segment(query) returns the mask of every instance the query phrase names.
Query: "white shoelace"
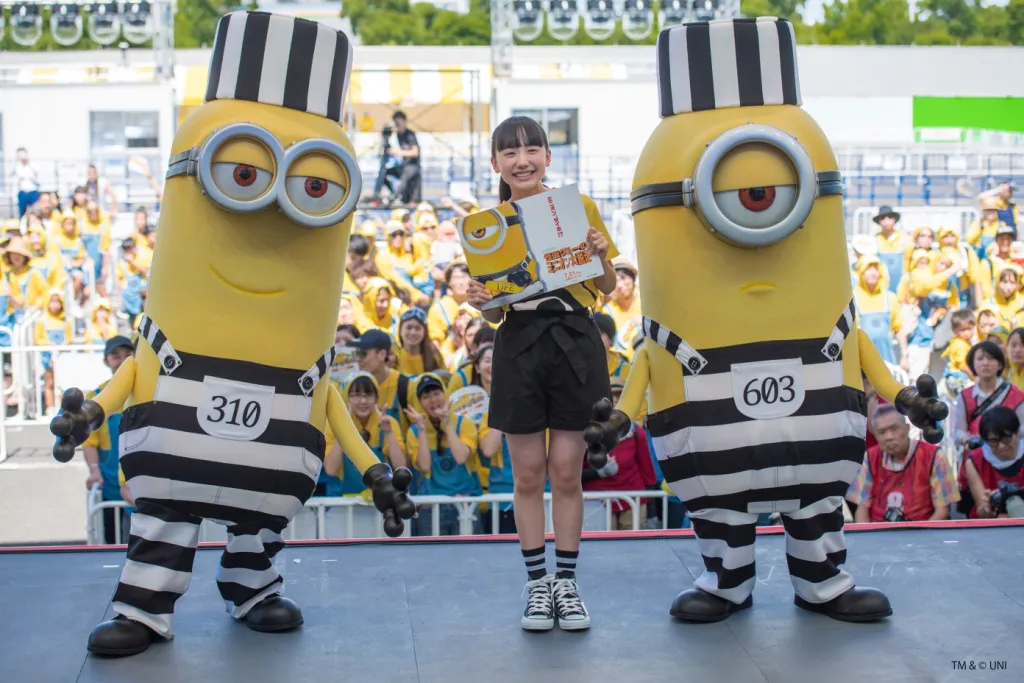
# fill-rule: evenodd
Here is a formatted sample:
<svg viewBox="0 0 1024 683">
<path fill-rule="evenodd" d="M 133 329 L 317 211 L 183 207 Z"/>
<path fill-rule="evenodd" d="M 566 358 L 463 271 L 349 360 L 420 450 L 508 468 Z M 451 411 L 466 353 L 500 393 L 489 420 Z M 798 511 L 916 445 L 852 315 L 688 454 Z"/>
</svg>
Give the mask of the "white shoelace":
<svg viewBox="0 0 1024 683">
<path fill-rule="evenodd" d="M 552 599 L 549 581 L 545 578 L 529 581 L 524 589 L 529 592 L 528 607 L 528 613 L 533 614 L 549 614 L 551 609 L 551 603 Z"/>
<path fill-rule="evenodd" d="M 576 614 L 583 615 L 585 611 L 578 593 L 578 587 L 575 581 L 570 579 L 557 579 L 554 583 L 554 587 L 553 594 L 560 613 L 565 614 Z"/>
</svg>

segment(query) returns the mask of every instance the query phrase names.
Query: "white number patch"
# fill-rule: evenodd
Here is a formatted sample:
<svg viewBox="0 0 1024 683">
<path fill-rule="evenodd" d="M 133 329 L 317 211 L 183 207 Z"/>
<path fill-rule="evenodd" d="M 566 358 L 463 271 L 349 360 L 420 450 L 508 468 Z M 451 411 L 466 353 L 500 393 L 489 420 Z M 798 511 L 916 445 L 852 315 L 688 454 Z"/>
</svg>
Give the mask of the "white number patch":
<svg viewBox="0 0 1024 683">
<path fill-rule="evenodd" d="M 212 377 L 206 377 L 203 383 L 204 387 L 203 396 L 197 409 L 199 424 L 204 431 L 214 437 L 242 441 L 251 441 L 261 436 L 268 426 L 271 417 L 275 392 L 273 387 L 233 381 Z"/>
<path fill-rule="evenodd" d="M 778 419 L 790 416 L 800 408 L 805 398 L 803 367 L 800 358 L 757 363 L 735 364 L 731 366 L 731 375 L 734 401 L 739 411 L 745 416 L 758 420 Z"/>
</svg>

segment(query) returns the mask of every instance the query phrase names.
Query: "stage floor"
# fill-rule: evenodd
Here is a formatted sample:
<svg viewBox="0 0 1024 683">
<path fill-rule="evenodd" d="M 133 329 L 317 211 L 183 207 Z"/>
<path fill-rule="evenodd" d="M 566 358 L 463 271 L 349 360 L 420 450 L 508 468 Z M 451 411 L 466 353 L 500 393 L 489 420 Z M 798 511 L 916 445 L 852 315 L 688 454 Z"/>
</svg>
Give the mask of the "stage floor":
<svg viewBox="0 0 1024 683">
<path fill-rule="evenodd" d="M 589 632 L 524 633 L 519 626 L 525 572 L 516 542 L 381 542 L 290 545 L 278 556 L 288 594 L 304 609 L 305 627 L 289 634 L 259 634 L 232 620 L 224 610 L 213 577 L 220 550 L 200 550 L 189 592 L 177 602 L 176 638 L 127 659 L 89 657 L 85 648 L 90 629 L 112 614 L 109 605 L 125 551 L 0 551 L 0 680 L 4 683 L 111 683 L 149 681 L 193 683 L 348 683 L 562 683 L 707 681 L 713 683 L 1024 681 L 1024 526 L 991 526 L 848 532 L 849 568 L 859 583 L 887 591 L 895 616 L 876 624 L 845 624 L 795 608 L 784 553 L 784 537 L 770 532 L 758 537 L 755 605 L 719 624 L 694 625 L 673 621 L 667 611 L 675 594 L 690 587 L 703 566 L 693 537 L 587 538 L 580 556 L 580 589 L 594 620 Z"/>
</svg>

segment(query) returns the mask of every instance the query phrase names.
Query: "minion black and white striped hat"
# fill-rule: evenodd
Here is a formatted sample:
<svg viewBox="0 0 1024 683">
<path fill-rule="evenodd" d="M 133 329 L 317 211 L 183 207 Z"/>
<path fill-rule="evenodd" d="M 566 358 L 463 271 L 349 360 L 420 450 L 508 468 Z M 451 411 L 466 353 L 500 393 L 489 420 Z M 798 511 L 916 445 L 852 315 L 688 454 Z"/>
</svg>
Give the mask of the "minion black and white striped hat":
<svg viewBox="0 0 1024 683">
<path fill-rule="evenodd" d="M 792 25 L 789 21 L 774 17 L 724 19 L 686 24 L 662 30 L 657 41 L 657 72 L 660 114 L 662 118 L 682 113 L 736 107 L 770 105 L 801 105 L 801 100 L 795 50 L 796 41 Z"/>
<path fill-rule="evenodd" d="M 218 24 L 211 61 L 205 102 L 222 99 L 244 100 L 280 106 L 321 116 L 340 122 L 350 77 L 353 58 L 351 41 L 344 33 L 310 20 L 256 11 L 237 11 L 224 15 Z"/>
</svg>

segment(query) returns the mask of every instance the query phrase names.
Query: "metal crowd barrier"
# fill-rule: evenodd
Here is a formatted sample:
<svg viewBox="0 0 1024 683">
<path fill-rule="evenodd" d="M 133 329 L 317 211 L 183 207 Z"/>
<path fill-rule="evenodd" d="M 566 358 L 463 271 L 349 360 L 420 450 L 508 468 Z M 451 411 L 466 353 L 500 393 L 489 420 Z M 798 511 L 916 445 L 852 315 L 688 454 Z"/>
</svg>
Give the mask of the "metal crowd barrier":
<svg viewBox="0 0 1024 683">
<path fill-rule="evenodd" d="M 319 497 L 310 499 L 302 512 L 291 522 L 282 535 L 287 540 L 323 540 L 357 538 L 385 538 L 382 517 L 371 502 L 359 496 L 345 497 Z M 663 491 L 584 491 L 584 531 L 612 530 L 612 502 L 619 501 L 627 504 L 632 512 L 633 531 L 649 528 L 639 526 L 640 499 L 660 499 L 662 505 L 661 528 L 667 529 L 669 495 Z M 421 508 L 427 507 L 435 511 L 442 505 L 453 505 L 459 507 L 460 535 L 473 535 L 473 523 L 479 514 L 490 514 L 494 533 L 498 533 L 500 509 L 496 504 L 513 502 L 513 494 L 488 494 L 480 496 L 455 497 L 443 496 L 413 496 L 412 500 Z M 115 544 L 124 543 L 122 532 L 122 515 L 132 506 L 124 501 L 103 501 L 99 487 L 95 485 L 86 498 L 86 527 L 87 545 L 104 544 L 104 510 L 114 509 Z M 226 542 L 226 528 L 204 519 L 200 531 L 200 542 Z M 550 507 L 551 493 L 545 493 L 545 525 L 547 533 L 554 532 Z M 440 514 L 431 514 L 431 535 L 440 536 Z M 412 520 L 406 520 L 403 537 L 412 536 Z M 480 513 L 478 505 L 491 504 L 488 513 Z"/>
</svg>

